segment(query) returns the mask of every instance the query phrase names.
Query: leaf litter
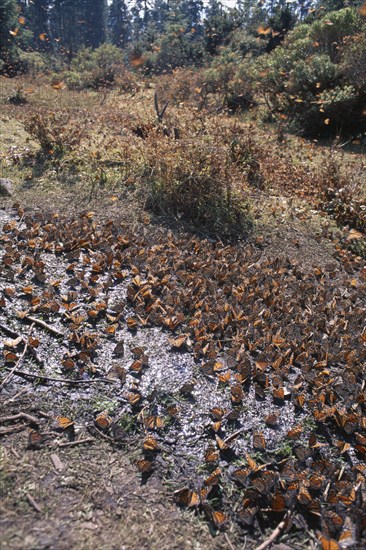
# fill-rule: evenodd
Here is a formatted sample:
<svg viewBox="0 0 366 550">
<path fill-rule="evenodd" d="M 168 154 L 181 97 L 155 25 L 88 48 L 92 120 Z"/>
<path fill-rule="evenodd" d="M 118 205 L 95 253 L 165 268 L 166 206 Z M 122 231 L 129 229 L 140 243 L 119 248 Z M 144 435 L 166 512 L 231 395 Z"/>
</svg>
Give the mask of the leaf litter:
<svg viewBox="0 0 366 550">
<path fill-rule="evenodd" d="M 91 434 L 105 438 L 114 445 L 129 444 L 134 448 L 134 465 L 146 482 L 156 474 L 169 482 L 176 504 L 203 512 L 215 529 L 225 530 L 232 521 L 245 532 L 254 533 L 285 518 L 298 530 L 314 529 L 322 548 L 348 548 L 365 541 L 365 465 L 366 443 L 365 390 L 366 339 L 365 318 L 365 269 L 343 257 L 343 269 L 335 284 L 333 268 L 318 267 L 307 269 L 294 260 L 266 257 L 255 243 L 230 245 L 161 229 L 148 230 L 113 221 L 98 222 L 96 214 L 86 211 L 73 219 L 45 215 L 32 219 L 17 204 L 15 216 L 2 211 L 1 302 L 1 326 L 23 338 L 3 341 L 2 348 L 4 377 L 12 370 L 24 350 L 24 340 L 43 362 L 39 365 L 30 352 L 15 376 L 33 383 L 35 392 L 47 394 L 55 379 L 63 383 L 58 394 L 59 411 L 53 413 L 57 431 L 43 434 L 39 426 L 30 427 L 28 448 L 39 449 L 55 436 L 74 444 Z M 92 419 L 86 404 L 92 400 L 97 382 L 103 385 L 107 405 L 99 404 Z M 79 416 L 74 418 L 62 415 L 65 401 L 76 403 Z M 32 336 L 24 336 L 32 322 Z M 134 426 L 134 438 L 129 431 L 128 423 Z M 16 385 L 14 377 L 8 386 Z"/>
</svg>

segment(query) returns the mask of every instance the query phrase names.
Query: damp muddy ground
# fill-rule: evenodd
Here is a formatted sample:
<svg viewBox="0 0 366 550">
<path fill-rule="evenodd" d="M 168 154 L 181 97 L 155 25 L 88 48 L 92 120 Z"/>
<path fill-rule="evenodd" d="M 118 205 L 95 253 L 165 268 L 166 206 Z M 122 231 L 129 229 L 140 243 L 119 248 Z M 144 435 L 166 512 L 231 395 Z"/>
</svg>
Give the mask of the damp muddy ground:
<svg viewBox="0 0 366 550">
<path fill-rule="evenodd" d="M 279 223 L 271 233 L 232 246 L 157 226 L 102 220 L 91 209 L 70 217 L 15 206 L 0 211 L 1 238 L 0 319 L 2 362 L 1 424 L 2 452 L 2 548 L 10 548 L 186 548 L 256 548 L 288 514 L 278 548 L 316 548 L 333 539 L 342 548 L 359 548 L 364 536 L 365 466 L 364 368 L 365 354 L 365 272 L 362 264 L 350 254 L 341 257 L 330 241 L 317 237 L 310 239 L 303 225 L 279 252 L 285 230 Z"/>
</svg>

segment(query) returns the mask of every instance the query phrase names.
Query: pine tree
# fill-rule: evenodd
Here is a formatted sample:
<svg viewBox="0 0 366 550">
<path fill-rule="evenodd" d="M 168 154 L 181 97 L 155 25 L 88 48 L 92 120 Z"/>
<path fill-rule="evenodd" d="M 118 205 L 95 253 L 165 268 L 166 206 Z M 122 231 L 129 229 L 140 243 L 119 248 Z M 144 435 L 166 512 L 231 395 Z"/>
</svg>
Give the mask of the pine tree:
<svg viewBox="0 0 366 550">
<path fill-rule="evenodd" d="M 109 10 L 108 24 L 110 36 L 112 43 L 118 47 L 125 48 L 130 40 L 131 32 L 131 24 L 129 11 L 125 0 L 113 0 Z"/>
<path fill-rule="evenodd" d="M 85 27 L 86 33 L 84 33 L 83 45 L 88 46 L 92 48 L 96 48 L 106 41 L 107 35 L 107 18 L 108 11 L 107 0 L 79 0 L 76 4 L 81 4 L 83 18 L 86 22 Z"/>
<path fill-rule="evenodd" d="M 49 50 L 51 46 L 50 37 L 49 19 L 50 13 L 50 0 L 32 0 L 32 3 L 29 3 L 26 10 L 27 26 L 33 33 L 33 44 L 34 48 L 40 51 L 45 51 Z"/>
<path fill-rule="evenodd" d="M 16 33 L 17 25 L 16 26 L 17 20 L 16 16 L 17 14 L 17 4 L 16 0 L 1 0 L 0 7 L 0 71 L 6 73 L 11 70 L 11 66 L 16 55 L 16 51 L 15 40 L 16 36 L 10 32 Z"/>
</svg>

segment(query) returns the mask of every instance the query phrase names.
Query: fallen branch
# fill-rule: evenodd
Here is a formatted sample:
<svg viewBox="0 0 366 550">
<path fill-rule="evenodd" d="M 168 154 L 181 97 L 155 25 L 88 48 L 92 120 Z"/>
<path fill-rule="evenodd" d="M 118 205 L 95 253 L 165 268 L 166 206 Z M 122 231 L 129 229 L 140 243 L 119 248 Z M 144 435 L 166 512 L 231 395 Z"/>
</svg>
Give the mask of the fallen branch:
<svg viewBox="0 0 366 550">
<path fill-rule="evenodd" d="M 0 427 L 0 436 L 12 433 L 21 431 L 27 427 L 27 425 L 23 423 L 19 423 L 12 426 L 2 427 Z"/>
<path fill-rule="evenodd" d="M 6 423 L 7 422 L 11 422 L 15 420 L 22 419 L 26 420 L 33 424 L 38 425 L 39 425 L 39 423 L 38 419 L 26 413 L 22 412 L 18 413 L 18 414 L 6 417 L 0 417 L 0 424 Z"/>
<path fill-rule="evenodd" d="M 30 504 L 38 513 L 42 513 L 43 511 L 41 507 L 40 506 L 28 492 L 26 495 L 27 499 Z"/>
<path fill-rule="evenodd" d="M 292 511 L 287 511 L 283 519 L 274 530 L 270 536 L 261 544 L 258 547 L 257 546 L 255 550 L 264 550 L 274 542 L 278 537 L 286 526 L 291 516 Z"/>
<path fill-rule="evenodd" d="M 32 316 L 28 315 L 21 315 L 20 318 L 23 319 L 27 320 L 38 325 L 52 333 L 57 336 L 61 337 L 65 337 L 65 334 L 61 331 L 41 320 Z"/>
<path fill-rule="evenodd" d="M 9 374 L 5 378 L 0 385 L 0 393 L 5 386 L 8 382 L 9 382 L 16 372 L 22 372 L 18 370 L 22 362 L 27 351 L 28 345 L 28 341 L 29 340 L 25 341 L 25 345 L 23 351 L 21 355 L 17 361 L 14 367 L 9 369 L 10 370 Z M 31 333 L 33 326 L 33 325 L 32 324 L 30 331 Z"/>
<path fill-rule="evenodd" d="M 119 383 L 119 380 L 108 379 L 104 378 L 99 378 L 88 380 L 82 380 L 62 379 L 50 377 L 43 376 L 32 373 L 12 369 L 14 375 L 22 377 L 28 377 L 34 379 L 46 381 L 56 382 L 64 384 L 83 384 L 106 383 Z"/>
<path fill-rule="evenodd" d="M 90 443 L 95 441 L 95 439 L 93 438 L 86 438 L 82 439 L 70 442 L 62 443 L 58 444 L 58 448 L 59 446 L 61 448 L 74 446 L 86 443 Z"/>
</svg>

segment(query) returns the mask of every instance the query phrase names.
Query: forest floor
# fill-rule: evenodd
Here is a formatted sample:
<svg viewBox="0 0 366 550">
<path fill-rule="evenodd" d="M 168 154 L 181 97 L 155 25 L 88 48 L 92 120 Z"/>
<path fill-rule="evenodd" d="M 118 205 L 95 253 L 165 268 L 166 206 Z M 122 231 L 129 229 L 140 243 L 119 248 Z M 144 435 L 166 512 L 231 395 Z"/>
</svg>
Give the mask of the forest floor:
<svg viewBox="0 0 366 550">
<path fill-rule="evenodd" d="M 154 153 L 168 162 L 167 136 L 139 137 L 140 130 L 154 133 L 152 91 L 146 87 L 131 95 L 66 92 L 20 82 L 28 103 L 15 106 L 6 101 L 16 83 L 3 80 L 2 84 L 1 175 L 15 181 L 15 196 L 2 199 L 0 240 L 1 424 L 1 549 L 86 548 L 127 549 L 180 548 L 255 549 L 264 541 L 278 550 L 314 548 L 360 548 L 365 543 L 366 453 L 365 386 L 366 342 L 365 324 L 366 290 L 364 204 L 365 160 L 361 145 L 348 151 L 287 136 L 285 143 L 260 123 L 195 112 L 188 105 L 184 115 L 173 104 L 166 128 L 180 126 L 183 147 L 197 139 L 203 147 L 219 128 L 231 138 L 253 131 L 262 184 L 249 186 L 245 175 L 236 184 L 244 187 L 251 216 L 247 231 L 233 242 L 194 228 L 179 217 L 155 216 L 147 209 L 138 185 L 147 176 L 140 163 Z M 339 163 L 338 184 L 347 180 L 359 194 L 349 209 L 324 203 L 324 173 Z M 42 143 L 42 123 L 34 130 L 34 116 L 43 118 L 51 145 L 64 147 L 63 155 L 39 154 Z M 235 166 L 231 177 L 241 178 Z"/>
</svg>

